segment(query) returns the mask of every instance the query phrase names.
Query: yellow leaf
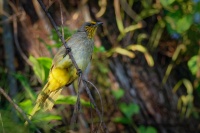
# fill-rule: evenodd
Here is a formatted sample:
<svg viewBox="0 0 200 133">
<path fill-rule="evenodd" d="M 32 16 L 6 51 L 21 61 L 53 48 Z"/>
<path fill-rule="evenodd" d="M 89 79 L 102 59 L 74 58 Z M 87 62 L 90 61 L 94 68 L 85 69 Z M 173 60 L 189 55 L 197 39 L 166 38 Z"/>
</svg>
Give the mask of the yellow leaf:
<svg viewBox="0 0 200 133">
<path fill-rule="evenodd" d="M 123 48 L 119 47 L 115 48 L 114 52 L 115 50 L 115 52 L 120 54 L 123 55 L 130 57 L 130 58 L 134 58 L 135 56 L 135 54 Z"/>
</svg>

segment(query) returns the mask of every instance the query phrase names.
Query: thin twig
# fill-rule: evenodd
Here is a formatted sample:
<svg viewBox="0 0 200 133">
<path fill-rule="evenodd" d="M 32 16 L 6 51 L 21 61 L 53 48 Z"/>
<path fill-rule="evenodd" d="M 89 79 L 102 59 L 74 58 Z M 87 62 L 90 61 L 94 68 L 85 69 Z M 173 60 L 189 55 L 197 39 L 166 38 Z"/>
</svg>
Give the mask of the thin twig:
<svg viewBox="0 0 200 133">
<path fill-rule="evenodd" d="M 13 25 L 14 39 L 15 44 L 17 49 L 21 56 L 25 61 L 28 65 L 33 66 L 33 65 L 29 60 L 28 58 L 24 53 L 21 48 L 17 37 L 18 31 L 17 23 L 17 19 L 15 16 L 13 19 Z"/>
<path fill-rule="evenodd" d="M 89 81 L 84 78 L 83 81 L 87 82 L 88 83 L 95 89 L 98 94 L 100 98 L 101 108 L 102 106 L 101 111 L 101 116 L 103 119 L 103 114 L 104 110 L 103 105 L 102 98 L 97 88 L 93 83 Z M 102 120 L 99 125 L 100 127 L 102 123 Z"/>
<path fill-rule="evenodd" d="M 108 133 L 108 132 L 107 125 L 106 127 L 104 120 L 103 122 L 101 113 L 98 108 L 95 102 L 89 89 L 87 85 L 87 83 L 85 79 L 84 78 L 83 76 L 82 79 L 84 82 L 83 83 L 86 91 L 90 99 L 92 104 L 93 104 L 94 108 L 96 111 L 100 119 L 101 124 L 102 122 L 104 132 Z"/>
<path fill-rule="evenodd" d="M 2 88 L 0 88 L 0 92 L 13 106 L 23 117 L 29 124 L 33 125 L 33 124 L 29 119 L 23 110 L 10 98 Z M 36 131 L 39 133 L 42 133 L 37 129 L 36 127 Z"/>
<path fill-rule="evenodd" d="M 71 125 L 71 129 L 73 130 L 74 129 L 74 125 L 77 121 L 77 116 L 79 111 L 81 107 L 79 106 L 81 105 L 80 102 L 80 90 L 79 88 L 77 94 L 77 99 L 74 110 L 70 125 Z M 80 76 L 78 82 L 78 86 L 80 89 L 81 82 L 82 81 Z"/>
</svg>

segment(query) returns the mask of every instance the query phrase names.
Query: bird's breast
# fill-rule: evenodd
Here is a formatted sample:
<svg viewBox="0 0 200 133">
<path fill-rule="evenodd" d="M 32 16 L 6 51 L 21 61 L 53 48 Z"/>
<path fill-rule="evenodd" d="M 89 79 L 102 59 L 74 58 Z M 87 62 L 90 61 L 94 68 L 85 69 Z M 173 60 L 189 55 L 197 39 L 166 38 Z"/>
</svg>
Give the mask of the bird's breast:
<svg viewBox="0 0 200 133">
<path fill-rule="evenodd" d="M 73 49 L 72 48 L 72 53 L 74 57 L 76 62 L 80 69 L 84 71 L 88 65 L 90 61 L 93 51 L 94 44 L 93 40 L 82 40 L 81 42 L 77 42 L 78 45 L 76 47 L 72 47 Z"/>
</svg>

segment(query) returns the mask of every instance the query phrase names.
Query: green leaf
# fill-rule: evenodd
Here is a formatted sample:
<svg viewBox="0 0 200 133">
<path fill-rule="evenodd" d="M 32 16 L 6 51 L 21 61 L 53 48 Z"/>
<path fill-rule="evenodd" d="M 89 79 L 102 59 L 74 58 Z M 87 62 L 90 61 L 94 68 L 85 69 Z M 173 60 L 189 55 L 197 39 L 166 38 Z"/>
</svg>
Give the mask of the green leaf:
<svg viewBox="0 0 200 133">
<path fill-rule="evenodd" d="M 195 76 L 198 70 L 197 62 L 198 56 L 196 55 L 195 57 L 194 55 L 191 59 L 190 57 L 190 61 L 189 59 L 187 66 L 188 64 L 189 69 L 194 76 Z"/>
<path fill-rule="evenodd" d="M 52 59 L 46 57 L 42 57 L 38 58 L 37 59 L 32 56 L 30 56 L 29 59 L 33 65 L 33 69 L 35 74 L 36 75 L 40 82 L 44 84 L 46 81 L 47 80 L 50 67 L 51 67 Z"/>
<path fill-rule="evenodd" d="M 51 68 L 52 60 L 51 58 L 44 57 L 41 57 L 37 58 L 38 61 L 42 66 L 47 67 L 45 68 L 49 70 Z"/>
<path fill-rule="evenodd" d="M 94 46 L 94 53 L 101 52 L 105 52 L 106 51 L 104 47 L 102 46 L 98 47 Z"/>
<path fill-rule="evenodd" d="M 139 129 L 138 127 L 139 133 L 157 133 L 157 131 L 154 127 L 150 126 L 146 127 L 142 125 L 141 127 L 140 125 Z"/>
<path fill-rule="evenodd" d="M 32 110 L 33 106 L 32 105 L 32 101 L 28 99 L 29 100 L 25 100 L 19 103 L 19 106 L 28 114 L 30 114 Z"/>
<path fill-rule="evenodd" d="M 188 15 L 183 14 L 180 10 L 175 11 L 177 12 L 168 12 L 166 15 L 165 19 L 167 23 L 167 30 L 168 30 L 170 34 L 177 33 L 182 33 L 188 30 L 191 26 L 193 22 L 193 15 L 191 14 L 186 14 Z"/>
<path fill-rule="evenodd" d="M 52 120 L 60 120 L 63 118 L 61 116 L 49 114 L 47 113 L 43 114 L 45 113 L 38 113 L 40 114 L 36 114 L 36 115 L 32 121 L 35 123 L 43 121 L 48 121 L 48 122 Z"/>
<path fill-rule="evenodd" d="M 170 5 L 176 0 L 160 0 L 161 4 L 165 7 Z"/>
<path fill-rule="evenodd" d="M 127 118 L 131 119 L 131 118 L 134 114 L 138 114 L 140 109 L 139 110 L 139 106 L 136 104 L 132 103 L 127 105 L 128 104 L 123 103 L 119 104 L 119 106 L 120 110 L 124 113 Z"/>
<path fill-rule="evenodd" d="M 131 123 L 130 119 L 129 119 L 125 117 L 116 117 L 112 120 L 117 123 L 127 124 L 131 124 Z"/>
<path fill-rule="evenodd" d="M 62 117 L 55 115 L 49 115 L 42 118 L 42 120 L 46 121 L 57 120 L 61 120 L 62 118 Z"/>
<path fill-rule="evenodd" d="M 192 24 L 193 20 L 192 22 L 192 15 L 186 15 L 184 16 L 180 19 L 178 20 L 177 24 L 177 28 L 176 28 L 178 33 L 182 33 L 189 29 Z"/>
<path fill-rule="evenodd" d="M 35 74 L 40 82 L 44 83 L 45 76 L 45 72 L 43 67 L 41 66 L 37 60 L 37 59 L 32 56 L 30 56 L 29 59 L 33 65 L 33 70 Z"/>
<path fill-rule="evenodd" d="M 112 93 L 114 97 L 118 100 L 122 97 L 123 97 L 125 92 L 124 91 L 123 89 L 119 89 L 117 90 L 113 90 Z"/>
<path fill-rule="evenodd" d="M 58 104 L 66 104 L 75 105 L 77 100 L 77 96 L 66 96 L 60 95 L 56 101 L 55 103 Z M 90 102 L 83 100 L 85 99 L 80 99 L 81 104 L 85 106 L 90 107 L 91 106 Z"/>
</svg>

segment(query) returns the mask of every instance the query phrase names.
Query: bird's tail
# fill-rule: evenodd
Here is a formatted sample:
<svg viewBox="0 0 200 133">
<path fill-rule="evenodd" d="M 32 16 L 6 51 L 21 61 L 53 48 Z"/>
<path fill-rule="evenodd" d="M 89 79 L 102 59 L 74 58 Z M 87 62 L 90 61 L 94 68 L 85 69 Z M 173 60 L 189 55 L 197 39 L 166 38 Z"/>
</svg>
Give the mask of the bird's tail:
<svg viewBox="0 0 200 133">
<path fill-rule="evenodd" d="M 51 89 L 49 83 L 49 81 L 44 87 L 40 93 L 37 98 L 36 103 L 33 109 L 30 114 L 29 119 L 30 120 L 36 112 L 40 110 L 41 109 L 45 110 L 43 111 L 50 110 L 51 110 L 55 102 L 62 90 L 62 88 L 60 88 L 54 91 L 51 91 Z"/>
</svg>

